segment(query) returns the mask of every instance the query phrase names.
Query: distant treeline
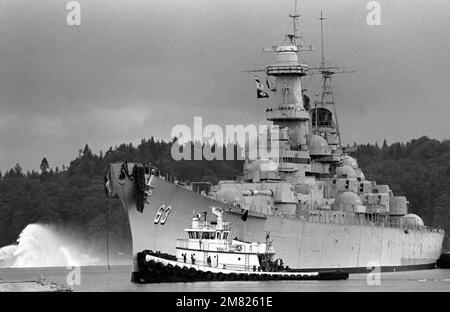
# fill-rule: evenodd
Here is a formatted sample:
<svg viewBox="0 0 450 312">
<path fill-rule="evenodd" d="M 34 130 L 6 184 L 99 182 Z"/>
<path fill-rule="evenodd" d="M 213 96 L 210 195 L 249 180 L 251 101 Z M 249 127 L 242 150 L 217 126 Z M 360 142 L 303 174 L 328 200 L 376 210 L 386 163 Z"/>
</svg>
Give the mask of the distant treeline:
<svg viewBox="0 0 450 312">
<path fill-rule="evenodd" d="M 0 247 L 14 243 L 22 230 L 30 223 L 39 223 L 52 224 L 82 233 L 86 242 L 90 242 L 94 246 L 106 246 L 106 197 L 104 191 L 104 177 L 106 168 L 109 163 L 121 161 L 151 163 L 159 169 L 162 175 L 170 174 L 185 182 L 198 181 L 209 181 L 214 183 L 221 179 L 232 179 L 242 173 L 243 161 L 239 160 L 207 161 L 174 161 L 171 156 L 171 149 L 173 142 L 156 141 L 153 137 L 148 140 L 144 140 L 136 147 L 131 144 L 123 144 L 98 155 L 94 154 L 88 145 L 79 151 L 79 155 L 67 166 L 52 168 L 47 159 L 43 158 L 40 163 L 40 171 L 23 172 L 19 164 L 4 173 L 0 173 Z M 117 199 L 109 199 L 109 236 L 113 250 L 124 252 L 131 252 L 131 240 L 128 219 L 124 210 Z"/>
<path fill-rule="evenodd" d="M 134 161 L 152 164 L 160 169 L 161 174 L 171 174 L 183 181 L 209 181 L 215 183 L 221 179 L 232 179 L 242 174 L 243 160 L 224 160 L 174 161 L 171 156 L 171 149 L 173 142 L 157 141 L 153 138 L 143 141 L 136 147 L 131 144 L 123 144 L 98 155 L 94 154 L 87 144 L 67 167 L 52 169 L 46 158 L 41 160 L 39 172 L 33 171 L 24 173 L 19 164 L 5 173 L 0 173 L 0 247 L 14 243 L 23 228 L 30 223 L 44 223 L 77 230 L 84 236 L 85 241 L 100 246 L 105 246 L 106 232 L 106 198 L 104 192 L 104 175 L 107 164 L 118 161 Z M 421 216 L 428 225 L 439 226 L 450 232 L 450 217 L 448 211 L 450 203 L 450 141 L 439 141 L 423 137 L 404 144 L 400 143 L 377 145 L 356 145 L 354 154 L 367 179 L 375 180 L 380 184 L 389 184 L 396 195 L 406 195 L 410 202 L 409 210 Z M 118 200 L 109 200 L 109 232 L 114 251 L 130 252 L 130 232 L 126 214 Z"/>
</svg>

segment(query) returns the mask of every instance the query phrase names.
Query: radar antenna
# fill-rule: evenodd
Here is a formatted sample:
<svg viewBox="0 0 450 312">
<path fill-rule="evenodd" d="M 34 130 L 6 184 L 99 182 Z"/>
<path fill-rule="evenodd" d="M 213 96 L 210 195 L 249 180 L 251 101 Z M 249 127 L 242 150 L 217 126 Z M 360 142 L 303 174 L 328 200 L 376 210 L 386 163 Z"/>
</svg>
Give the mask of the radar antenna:
<svg viewBox="0 0 450 312">
<path fill-rule="evenodd" d="M 289 17 L 291 17 L 293 22 L 293 30 L 292 34 L 288 34 L 287 37 L 289 38 L 291 46 L 292 45 L 297 45 L 296 40 L 297 37 L 298 39 L 297 32 L 297 21 L 300 16 L 301 15 L 297 13 L 297 9 L 298 1 L 296 0 L 294 2 L 294 12 L 293 14 L 289 14 Z"/>
<path fill-rule="evenodd" d="M 319 18 L 321 27 L 321 62 L 319 67 L 314 68 L 310 68 L 310 75 L 317 73 L 321 74 L 322 78 L 322 84 L 321 99 L 315 101 L 314 116 L 314 125 L 313 132 L 320 135 L 322 131 L 318 128 L 320 127 L 318 117 L 319 119 L 319 114 L 318 107 L 327 108 L 331 109 L 333 116 L 335 124 L 334 126 L 339 143 L 339 146 L 342 146 L 341 136 L 340 134 L 337 115 L 334 101 L 334 97 L 332 79 L 333 74 L 354 73 L 355 71 L 346 70 L 341 67 L 335 66 L 327 66 L 325 61 L 324 44 L 324 40 L 323 21 L 327 19 L 323 15 L 322 10 Z"/>
<path fill-rule="evenodd" d="M 302 51 L 313 51 L 314 49 L 312 45 L 308 44 L 304 44 L 302 40 L 302 36 L 298 35 L 298 24 L 299 24 L 298 20 L 301 15 L 298 12 L 297 5 L 298 7 L 298 0 L 295 0 L 294 5 L 294 10 L 293 14 L 289 14 L 289 17 L 292 18 L 292 32 L 287 34 L 286 37 L 287 37 L 289 42 L 287 43 L 291 46 L 296 46 L 299 52 Z M 271 46 L 273 47 L 263 49 L 262 52 L 277 52 L 278 45 Z M 300 39 L 298 43 L 297 39 Z"/>
<path fill-rule="evenodd" d="M 321 10 L 319 21 L 320 19 L 321 29 L 321 66 L 322 68 L 325 67 L 324 49 L 324 44 L 323 27 L 323 20 L 325 20 L 327 19 L 323 17 L 323 14 Z"/>
</svg>

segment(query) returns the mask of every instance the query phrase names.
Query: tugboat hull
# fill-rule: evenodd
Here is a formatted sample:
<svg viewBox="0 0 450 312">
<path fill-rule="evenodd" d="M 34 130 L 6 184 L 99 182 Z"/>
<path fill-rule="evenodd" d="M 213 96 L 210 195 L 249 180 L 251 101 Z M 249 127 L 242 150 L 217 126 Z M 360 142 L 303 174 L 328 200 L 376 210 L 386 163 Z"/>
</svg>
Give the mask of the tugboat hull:
<svg viewBox="0 0 450 312">
<path fill-rule="evenodd" d="M 139 278 L 134 282 L 145 283 L 178 282 L 213 281 L 244 281 L 253 280 L 257 281 L 274 280 L 331 280 L 348 279 L 349 273 L 338 270 L 331 270 L 323 272 L 297 272 L 291 271 L 269 272 L 242 270 L 230 270 L 184 263 L 159 257 L 158 255 L 148 251 L 144 251 L 137 254 Z"/>
</svg>

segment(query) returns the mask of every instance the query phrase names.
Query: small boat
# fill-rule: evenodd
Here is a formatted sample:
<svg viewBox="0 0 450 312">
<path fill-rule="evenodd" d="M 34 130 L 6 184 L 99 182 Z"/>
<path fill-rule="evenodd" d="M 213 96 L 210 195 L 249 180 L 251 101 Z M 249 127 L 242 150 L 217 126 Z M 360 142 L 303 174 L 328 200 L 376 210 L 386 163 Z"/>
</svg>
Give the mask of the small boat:
<svg viewBox="0 0 450 312">
<path fill-rule="evenodd" d="M 147 250 L 138 253 L 137 258 L 139 273 L 139 283 L 211 281 L 227 281 L 268 280 L 327 280 L 348 279 L 349 273 L 339 270 L 332 270 L 316 272 L 293 270 L 283 265 L 282 259 L 276 257 L 269 233 L 267 233 L 265 242 L 248 242 L 236 238 L 230 239 L 230 223 L 223 220 L 223 209 L 212 207 L 212 212 L 218 219 L 214 222 L 207 220 L 207 211 L 202 219 L 200 213 L 193 218 L 191 227 L 184 230 L 189 238 L 176 240 L 176 256 Z"/>
<path fill-rule="evenodd" d="M 53 282 L 47 282 L 45 278 L 42 277 L 37 280 L 19 281 L 2 281 L 0 278 L 0 293 L 3 292 L 72 292 L 73 288 Z"/>
</svg>

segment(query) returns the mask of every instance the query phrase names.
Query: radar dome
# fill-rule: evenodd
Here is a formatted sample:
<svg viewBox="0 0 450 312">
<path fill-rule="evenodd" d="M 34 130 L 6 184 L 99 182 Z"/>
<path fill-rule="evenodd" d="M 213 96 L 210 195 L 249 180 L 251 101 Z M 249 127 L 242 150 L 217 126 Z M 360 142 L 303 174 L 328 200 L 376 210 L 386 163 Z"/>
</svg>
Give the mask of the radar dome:
<svg viewBox="0 0 450 312">
<path fill-rule="evenodd" d="M 357 206 L 362 206 L 362 201 L 360 197 L 355 193 L 348 191 L 347 191 L 337 195 L 334 202 L 331 207 L 331 210 L 336 211 L 355 212 L 357 208 Z"/>
<path fill-rule="evenodd" d="M 357 176 L 357 175 L 354 169 L 351 167 L 347 165 L 343 165 L 336 168 L 336 176 L 339 178 L 356 178 Z"/>
<path fill-rule="evenodd" d="M 415 214 L 407 214 L 402 217 L 405 225 L 410 226 L 424 226 L 423 220 L 417 215 Z"/>
<path fill-rule="evenodd" d="M 354 169 L 357 169 L 358 167 L 357 160 L 350 156 L 346 156 L 341 160 L 343 165 L 345 165 L 349 166 Z"/>
<path fill-rule="evenodd" d="M 365 176 L 363 172 L 360 170 L 354 172 L 356 172 L 356 176 L 358 179 L 359 177 L 361 181 L 364 181 L 365 180 Z"/>
<path fill-rule="evenodd" d="M 331 154 L 331 150 L 326 140 L 322 137 L 318 135 L 313 135 L 310 137 L 309 144 L 309 149 L 310 155 L 329 155 Z"/>
</svg>

